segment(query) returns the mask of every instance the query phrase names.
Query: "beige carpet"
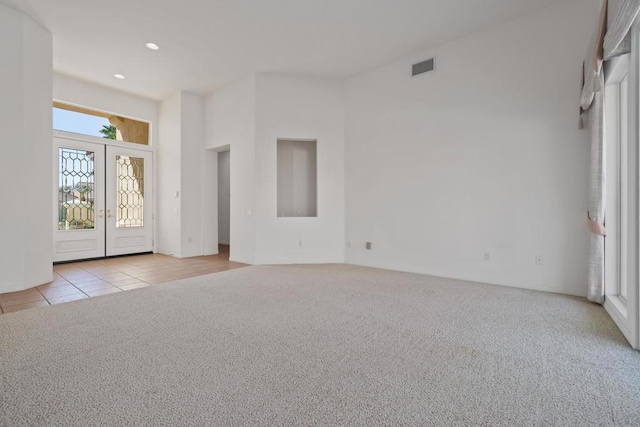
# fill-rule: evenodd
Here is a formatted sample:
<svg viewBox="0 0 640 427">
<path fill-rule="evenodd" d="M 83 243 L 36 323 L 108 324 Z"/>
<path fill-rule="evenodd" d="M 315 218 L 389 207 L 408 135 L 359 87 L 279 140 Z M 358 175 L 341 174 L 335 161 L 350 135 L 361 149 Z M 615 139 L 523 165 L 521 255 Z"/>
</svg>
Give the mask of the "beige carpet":
<svg viewBox="0 0 640 427">
<path fill-rule="evenodd" d="M 539 425 L 640 425 L 640 353 L 631 350 L 603 309 L 579 298 L 350 266 L 321 266 L 252 267 L 116 294 L 0 316 L 0 425 L 401 425 Z"/>
</svg>

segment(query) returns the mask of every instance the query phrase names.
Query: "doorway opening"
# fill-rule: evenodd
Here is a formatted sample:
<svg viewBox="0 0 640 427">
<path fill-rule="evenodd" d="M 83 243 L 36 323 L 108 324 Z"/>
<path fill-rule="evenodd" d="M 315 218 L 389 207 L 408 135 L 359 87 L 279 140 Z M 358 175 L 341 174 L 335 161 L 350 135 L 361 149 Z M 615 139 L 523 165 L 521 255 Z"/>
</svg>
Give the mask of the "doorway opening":
<svg viewBox="0 0 640 427">
<path fill-rule="evenodd" d="M 220 255 L 224 255 L 228 258 L 230 251 L 230 150 L 218 152 L 218 246 Z"/>
</svg>

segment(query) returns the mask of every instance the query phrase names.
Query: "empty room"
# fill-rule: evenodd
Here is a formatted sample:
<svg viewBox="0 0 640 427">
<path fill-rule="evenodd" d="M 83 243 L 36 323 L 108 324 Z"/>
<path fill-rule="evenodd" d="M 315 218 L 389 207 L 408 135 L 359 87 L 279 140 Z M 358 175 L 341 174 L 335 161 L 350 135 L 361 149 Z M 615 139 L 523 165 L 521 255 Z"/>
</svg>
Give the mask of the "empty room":
<svg viewBox="0 0 640 427">
<path fill-rule="evenodd" d="M 0 215 L 0 426 L 89 425 L 208 425 L 625 426 L 640 425 L 640 0 L 189 0 L 0 0 L 0 172 L 6 191 Z"/>
</svg>

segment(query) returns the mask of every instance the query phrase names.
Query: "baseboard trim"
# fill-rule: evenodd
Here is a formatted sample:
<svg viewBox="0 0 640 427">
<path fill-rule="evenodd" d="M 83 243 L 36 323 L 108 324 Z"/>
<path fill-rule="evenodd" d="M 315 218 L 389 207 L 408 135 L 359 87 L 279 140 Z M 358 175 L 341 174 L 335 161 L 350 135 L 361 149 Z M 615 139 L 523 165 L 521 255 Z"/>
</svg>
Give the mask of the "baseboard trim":
<svg viewBox="0 0 640 427">
<path fill-rule="evenodd" d="M 506 280 L 493 277 L 468 275 L 444 271 L 428 270 L 423 267 L 397 264 L 376 264 L 372 263 L 348 261 L 338 257 L 316 258 L 311 257 L 307 259 L 295 259 L 297 260 L 278 258 L 268 259 L 261 259 L 249 264 L 252 265 L 285 265 L 308 264 L 344 264 L 402 272 L 464 281 L 522 289 L 582 297 L 586 297 L 586 290 L 582 293 L 576 291 L 572 288 L 547 286 L 532 282 L 512 280 Z M 230 258 L 230 261 L 248 264 L 245 262 L 236 260 Z"/>
<path fill-rule="evenodd" d="M 508 280 L 492 277 L 487 277 L 461 274 L 440 270 L 428 270 L 423 267 L 411 266 L 396 264 L 383 264 L 373 265 L 373 263 L 357 262 L 346 261 L 347 264 L 404 272 L 465 281 L 501 286 L 545 292 L 555 293 L 580 297 L 586 297 L 586 288 L 583 293 L 575 291 L 573 288 L 547 286 L 532 282 L 513 280 Z"/>
<path fill-rule="evenodd" d="M 270 259 L 268 258 L 264 259 L 260 259 L 254 262 L 254 265 L 286 265 L 309 264 L 344 264 L 345 262 L 343 258 L 335 257 L 320 258 L 314 257 L 308 257 L 310 258 L 292 259 L 288 259 L 276 258 Z"/>
<path fill-rule="evenodd" d="M 12 285 L 0 288 L 0 294 L 4 293 L 15 292 L 21 291 L 37 287 L 48 283 L 53 282 L 54 278 L 53 273 L 48 278 L 41 282 L 34 284 L 22 284 Z"/>
</svg>

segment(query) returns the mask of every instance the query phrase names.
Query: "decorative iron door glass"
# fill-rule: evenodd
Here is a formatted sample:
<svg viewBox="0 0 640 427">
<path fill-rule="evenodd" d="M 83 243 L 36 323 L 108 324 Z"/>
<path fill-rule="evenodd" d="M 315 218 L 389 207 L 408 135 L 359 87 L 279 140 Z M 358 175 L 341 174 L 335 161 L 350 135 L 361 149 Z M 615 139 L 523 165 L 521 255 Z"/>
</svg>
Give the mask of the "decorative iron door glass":
<svg viewBox="0 0 640 427">
<path fill-rule="evenodd" d="M 144 227 L 144 158 L 116 155 L 116 166 L 117 186 L 116 190 L 117 202 L 117 210 L 116 227 L 120 228 L 135 227 Z"/>
<path fill-rule="evenodd" d="M 71 148 L 60 147 L 58 151 L 59 160 L 58 205 L 58 230 L 95 229 L 95 193 L 94 189 L 95 183 L 95 152 Z"/>
</svg>

